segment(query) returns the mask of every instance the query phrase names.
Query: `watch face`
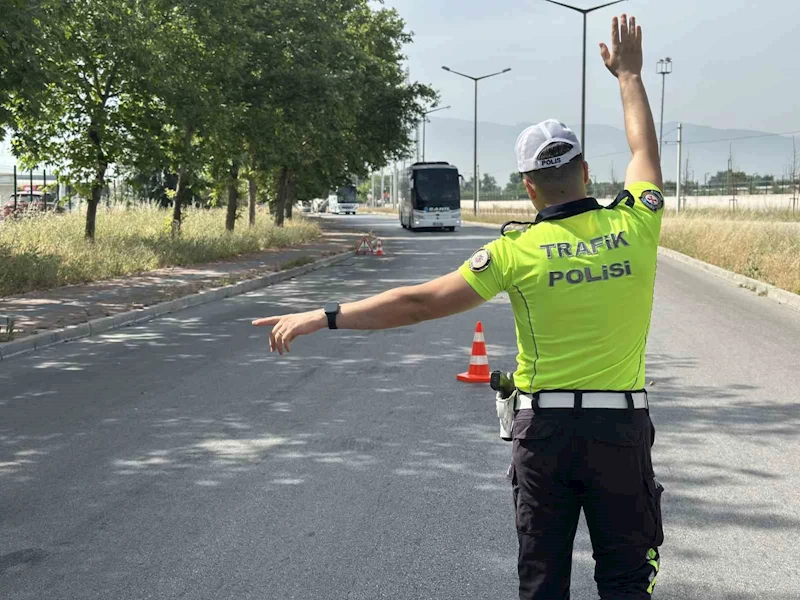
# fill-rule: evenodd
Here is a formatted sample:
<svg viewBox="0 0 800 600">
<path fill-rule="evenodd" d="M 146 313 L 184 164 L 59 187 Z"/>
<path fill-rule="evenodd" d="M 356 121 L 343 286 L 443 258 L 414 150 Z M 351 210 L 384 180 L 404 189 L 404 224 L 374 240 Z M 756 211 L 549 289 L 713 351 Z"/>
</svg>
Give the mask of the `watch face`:
<svg viewBox="0 0 800 600">
<path fill-rule="evenodd" d="M 338 313 L 340 308 L 339 303 L 335 302 L 330 302 L 326 304 L 324 311 L 327 314 L 334 314 Z"/>
</svg>

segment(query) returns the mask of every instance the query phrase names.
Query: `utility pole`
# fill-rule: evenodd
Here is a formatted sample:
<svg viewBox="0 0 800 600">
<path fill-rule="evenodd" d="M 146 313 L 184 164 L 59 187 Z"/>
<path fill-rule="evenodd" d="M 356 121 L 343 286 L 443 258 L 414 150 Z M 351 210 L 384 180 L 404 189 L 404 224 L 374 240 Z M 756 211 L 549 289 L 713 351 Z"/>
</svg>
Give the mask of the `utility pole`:
<svg viewBox="0 0 800 600">
<path fill-rule="evenodd" d="M 672 73 L 672 59 L 668 57 L 658 61 L 657 68 L 657 73 L 662 75 L 662 87 L 661 110 L 659 142 L 659 157 L 661 157 L 663 153 L 663 135 L 664 113 L 665 89 L 666 74 L 667 75 Z"/>
<path fill-rule="evenodd" d="M 480 172 L 480 168 L 478 164 L 476 167 L 475 195 L 479 198 L 480 196 L 481 181 Z"/>
<path fill-rule="evenodd" d="M 791 180 L 792 190 L 792 211 L 795 212 L 798 207 L 797 184 L 798 163 L 797 158 L 797 153 L 795 137 L 793 135 L 793 151 L 792 174 Z"/>
<path fill-rule="evenodd" d="M 688 200 L 687 197 L 691 195 L 698 195 L 692 193 L 693 174 L 691 170 L 690 159 L 690 153 L 687 151 L 685 160 L 684 161 L 682 193 L 683 193 L 683 208 L 686 209 Z"/>
<path fill-rule="evenodd" d="M 390 174 L 391 179 L 390 186 L 390 204 L 393 209 L 395 208 L 395 165 L 396 164 L 392 163 Z"/>
<path fill-rule="evenodd" d="M 393 179 L 392 177 L 393 184 L 393 208 L 395 209 L 397 208 L 398 190 L 398 182 L 397 180 L 398 176 L 397 163 L 395 162 L 393 166 Z"/>
<path fill-rule="evenodd" d="M 734 179 L 734 163 L 732 151 L 732 142 L 729 148 L 728 171 L 728 187 L 731 197 L 729 200 L 729 206 L 732 210 L 736 209 L 738 202 L 736 195 L 736 183 Z"/>
<path fill-rule="evenodd" d="M 682 124 L 679 122 L 677 132 L 677 173 L 676 186 L 677 208 L 677 212 L 679 213 L 681 209 L 681 173 L 682 163 L 681 165 L 682 157 Z"/>
</svg>

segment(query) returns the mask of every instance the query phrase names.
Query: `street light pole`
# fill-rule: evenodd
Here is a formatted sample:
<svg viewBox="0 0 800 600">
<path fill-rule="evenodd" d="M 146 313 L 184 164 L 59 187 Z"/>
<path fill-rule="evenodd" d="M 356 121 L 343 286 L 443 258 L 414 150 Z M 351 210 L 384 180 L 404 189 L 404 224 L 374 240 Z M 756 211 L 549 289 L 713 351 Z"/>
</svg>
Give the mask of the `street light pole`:
<svg viewBox="0 0 800 600">
<path fill-rule="evenodd" d="M 442 69 L 444 70 L 471 80 L 474 82 L 474 137 L 473 186 L 474 190 L 473 209 L 474 214 L 478 215 L 478 204 L 479 200 L 478 193 L 479 188 L 477 178 L 477 136 L 478 114 L 478 83 L 479 81 L 510 72 L 512 68 L 507 68 L 501 71 L 494 73 L 478 77 L 467 75 L 453 70 L 443 65 Z"/>
<path fill-rule="evenodd" d="M 583 9 L 552 0 L 543 0 L 545 1 L 583 14 L 583 47 L 582 70 L 582 93 L 581 116 L 581 146 L 585 156 L 586 151 L 585 140 L 586 104 L 586 75 L 587 53 L 587 20 L 588 14 L 597 10 L 626 1 L 624 0 L 617 0 L 602 5 L 587 9 Z"/>
<path fill-rule="evenodd" d="M 474 82 L 474 149 L 473 156 L 474 160 L 473 169 L 473 211 L 474 215 L 478 216 L 479 194 L 479 186 L 478 175 L 477 156 L 478 122 L 478 81 L 477 78 Z"/>
<path fill-rule="evenodd" d="M 662 76 L 662 88 L 661 111 L 659 142 L 659 157 L 661 157 L 663 148 L 663 133 L 664 113 L 665 85 L 666 75 L 671 74 L 672 72 L 672 59 L 668 57 L 658 61 L 657 68 L 657 73 Z"/>
<path fill-rule="evenodd" d="M 449 104 L 448 106 L 438 108 L 427 111 L 423 113 L 423 124 L 422 147 L 422 162 L 425 162 L 426 150 L 426 129 L 427 115 L 443 110 L 451 108 Z"/>
</svg>

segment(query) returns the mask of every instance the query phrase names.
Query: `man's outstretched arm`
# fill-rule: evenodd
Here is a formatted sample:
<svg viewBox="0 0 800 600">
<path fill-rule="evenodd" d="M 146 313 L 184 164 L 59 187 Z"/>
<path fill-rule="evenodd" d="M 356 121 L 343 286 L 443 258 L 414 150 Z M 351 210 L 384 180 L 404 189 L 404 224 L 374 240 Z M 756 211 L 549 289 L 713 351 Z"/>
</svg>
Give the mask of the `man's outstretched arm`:
<svg viewBox="0 0 800 600">
<path fill-rule="evenodd" d="M 602 57 L 608 69 L 619 81 L 624 109 L 626 134 L 632 154 L 632 158 L 626 173 L 626 187 L 635 182 L 644 181 L 652 183 L 663 189 L 663 179 L 660 162 L 658 140 L 651 110 L 641 76 L 643 64 L 642 39 L 642 29 L 636 23 L 635 17 L 628 18 L 623 14 L 618 20 L 615 16 L 612 22 L 611 50 L 604 44 L 600 44 Z"/>
<path fill-rule="evenodd" d="M 421 285 L 397 288 L 357 302 L 343 304 L 337 319 L 337 328 L 344 329 L 377 330 L 406 326 L 463 312 L 478 306 L 485 301 L 465 280 L 459 272 L 455 272 Z M 328 326 L 327 318 L 323 309 L 315 311 L 265 318 L 252 321 L 254 326 L 273 326 L 270 336 L 270 351 L 290 352 L 290 344 L 296 337 L 313 333 Z"/>
</svg>

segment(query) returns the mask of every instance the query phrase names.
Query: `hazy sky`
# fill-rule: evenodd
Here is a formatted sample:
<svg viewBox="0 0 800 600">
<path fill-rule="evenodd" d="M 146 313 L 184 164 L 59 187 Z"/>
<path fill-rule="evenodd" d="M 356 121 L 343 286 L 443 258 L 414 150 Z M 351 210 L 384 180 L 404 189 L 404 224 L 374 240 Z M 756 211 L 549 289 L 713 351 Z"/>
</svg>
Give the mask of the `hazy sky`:
<svg viewBox="0 0 800 600">
<path fill-rule="evenodd" d="M 609 42 L 610 18 L 624 10 L 637 17 L 645 32 L 645 80 L 658 123 L 662 80 L 655 72 L 658 59 L 669 56 L 674 60 L 674 73 L 667 77 L 665 122 L 678 121 L 728 129 L 751 129 L 778 133 L 800 131 L 800 0 L 629 0 L 619 5 L 603 9 L 589 15 L 587 74 L 587 123 L 623 126 L 617 83 L 603 66 L 598 49 L 599 41 Z M 385 4 L 397 8 L 416 38 L 406 49 L 412 78 L 433 85 L 441 94 L 442 105 L 453 105 L 437 116 L 473 120 L 473 83 L 440 69 L 442 65 L 477 76 L 511 67 L 512 72 L 480 83 L 479 120 L 517 126 L 556 116 L 579 131 L 582 15 L 538 0 L 385 0 Z M 566 0 L 583 8 L 603 4 L 605 0 Z M 0 144 L 0 162 L 8 163 L 7 144 Z M 587 141 L 591 158 L 591 139 Z"/>
<path fill-rule="evenodd" d="M 657 120 L 660 107 L 661 77 L 655 74 L 658 59 L 671 56 L 675 72 L 667 77 L 665 121 L 681 121 L 723 128 L 753 129 L 774 132 L 800 131 L 800 2 L 791 0 L 632 0 L 590 14 L 587 45 L 587 123 L 622 125 L 618 88 L 599 57 L 598 43 L 609 41 L 611 16 L 625 11 L 636 16 L 645 33 L 645 80 Z M 538 0 L 386 0 L 386 5 L 396 7 L 416 36 L 413 44 L 407 47 L 412 78 L 433 85 L 441 94 L 442 104 L 453 106 L 440 116 L 473 119 L 473 83 L 442 70 L 442 64 L 475 77 L 510 67 L 512 72 L 479 84 L 479 120 L 513 125 L 556 116 L 579 130 L 582 39 L 582 15 Z M 565 0 L 583 8 L 603 4 L 605 0 Z"/>
</svg>

